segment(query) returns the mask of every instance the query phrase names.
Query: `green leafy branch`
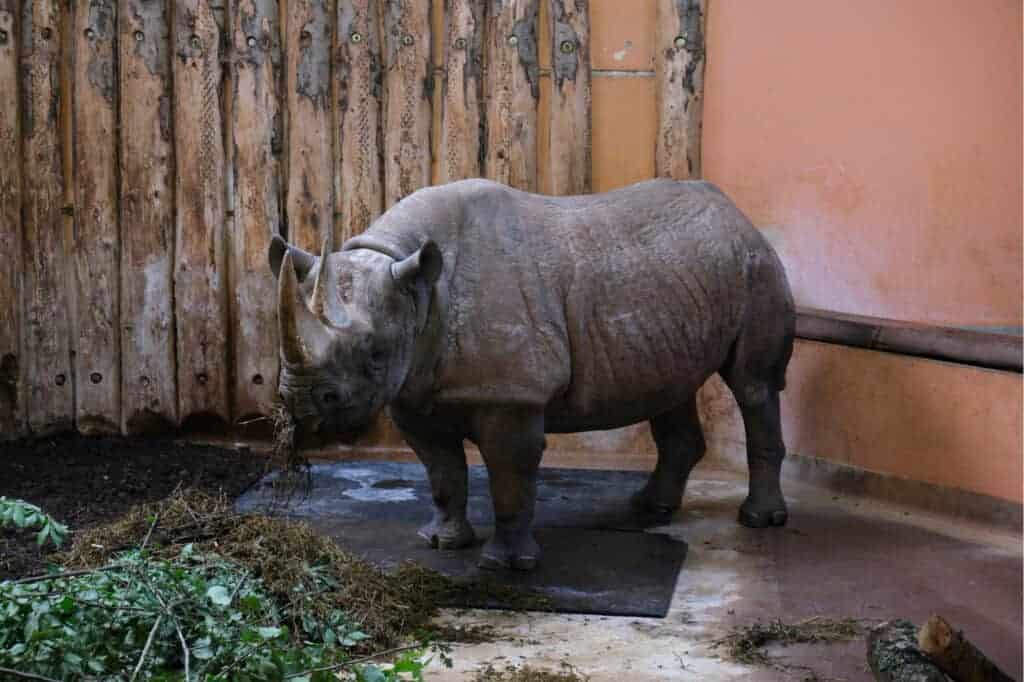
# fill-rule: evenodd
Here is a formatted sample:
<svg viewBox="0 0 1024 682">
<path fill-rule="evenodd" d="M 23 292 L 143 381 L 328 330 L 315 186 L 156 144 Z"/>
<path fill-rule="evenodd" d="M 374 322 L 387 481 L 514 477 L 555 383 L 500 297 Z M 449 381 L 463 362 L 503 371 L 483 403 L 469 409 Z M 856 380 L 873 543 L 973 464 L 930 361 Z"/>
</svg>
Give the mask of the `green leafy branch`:
<svg viewBox="0 0 1024 682">
<path fill-rule="evenodd" d="M 68 532 L 68 528 L 51 517 L 36 506 L 24 501 L 0 496 L 0 527 L 7 528 L 13 527 L 18 529 L 39 528 L 37 535 L 37 543 L 41 548 L 48 540 L 56 547 L 60 547 Z"/>
</svg>

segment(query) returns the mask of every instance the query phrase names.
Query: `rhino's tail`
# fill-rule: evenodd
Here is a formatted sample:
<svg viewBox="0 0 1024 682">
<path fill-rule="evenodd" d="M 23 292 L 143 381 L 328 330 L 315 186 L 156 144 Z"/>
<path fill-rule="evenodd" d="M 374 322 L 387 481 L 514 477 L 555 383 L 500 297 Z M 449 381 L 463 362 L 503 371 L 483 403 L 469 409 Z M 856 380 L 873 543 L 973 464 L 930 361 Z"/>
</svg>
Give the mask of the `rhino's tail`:
<svg viewBox="0 0 1024 682">
<path fill-rule="evenodd" d="M 786 372 L 793 353 L 796 321 L 794 301 L 782 265 L 774 251 L 769 248 L 755 253 L 751 258 L 748 283 L 748 298 L 740 330 L 723 367 L 722 376 L 734 391 L 740 391 L 769 389 L 782 392 L 786 385 Z"/>
</svg>

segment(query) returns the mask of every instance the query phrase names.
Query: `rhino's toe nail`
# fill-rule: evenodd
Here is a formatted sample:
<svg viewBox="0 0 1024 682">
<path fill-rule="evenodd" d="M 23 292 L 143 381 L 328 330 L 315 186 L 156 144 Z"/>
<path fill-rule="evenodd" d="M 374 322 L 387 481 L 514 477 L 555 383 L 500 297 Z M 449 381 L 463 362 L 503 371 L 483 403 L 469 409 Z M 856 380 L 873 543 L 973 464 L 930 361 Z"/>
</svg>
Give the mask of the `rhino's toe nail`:
<svg viewBox="0 0 1024 682">
<path fill-rule="evenodd" d="M 788 519 L 788 514 L 786 510 L 764 511 L 752 511 L 741 508 L 738 517 L 739 523 L 747 527 L 754 528 L 764 528 L 774 526 L 784 526 Z"/>
</svg>

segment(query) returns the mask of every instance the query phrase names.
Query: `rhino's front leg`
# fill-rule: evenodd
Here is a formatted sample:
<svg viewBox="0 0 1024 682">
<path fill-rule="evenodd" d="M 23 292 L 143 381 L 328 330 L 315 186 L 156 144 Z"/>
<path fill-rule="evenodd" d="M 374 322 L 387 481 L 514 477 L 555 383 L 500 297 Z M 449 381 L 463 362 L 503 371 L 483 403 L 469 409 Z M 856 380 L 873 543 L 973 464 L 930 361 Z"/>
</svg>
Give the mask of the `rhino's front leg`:
<svg viewBox="0 0 1024 682">
<path fill-rule="evenodd" d="M 434 511 L 433 519 L 419 530 L 418 534 L 434 547 L 441 549 L 458 549 L 475 544 L 475 534 L 467 518 L 467 504 L 468 484 L 467 465 L 462 436 L 449 432 L 433 429 L 416 419 L 403 418 L 393 410 L 392 415 L 404 437 L 426 468 L 431 488 Z"/>
<path fill-rule="evenodd" d="M 538 469 L 545 445 L 543 411 L 518 408 L 504 409 L 489 409 L 478 414 L 474 420 L 474 437 L 487 467 L 495 519 L 495 533 L 482 548 L 479 565 L 486 569 L 509 568 L 532 571 L 539 561 L 540 549 L 531 532 L 536 495 Z"/>
</svg>

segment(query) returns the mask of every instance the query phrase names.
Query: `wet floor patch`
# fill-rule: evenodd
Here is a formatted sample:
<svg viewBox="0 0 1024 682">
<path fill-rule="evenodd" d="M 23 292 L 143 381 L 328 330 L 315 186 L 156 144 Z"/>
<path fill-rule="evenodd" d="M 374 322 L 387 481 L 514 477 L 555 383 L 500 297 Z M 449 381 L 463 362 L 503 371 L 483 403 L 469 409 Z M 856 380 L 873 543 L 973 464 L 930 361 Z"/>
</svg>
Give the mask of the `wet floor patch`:
<svg viewBox="0 0 1024 682">
<path fill-rule="evenodd" d="M 315 528 L 332 536 L 344 548 L 388 569 L 410 560 L 456 578 L 476 579 L 482 576 L 507 584 L 535 590 L 546 596 L 551 610 L 560 612 L 663 617 L 668 610 L 688 546 L 682 541 L 650 530 L 658 525 L 657 519 L 637 517 L 628 506 L 629 495 L 646 481 L 646 475 L 636 472 L 559 469 L 541 469 L 534 531 L 544 555 L 536 572 L 482 571 L 476 567 L 480 544 L 493 532 L 493 518 L 485 468 L 470 466 L 469 517 L 479 535 L 476 546 L 462 550 L 433 550 L 415 532 L 431 518 L 431 493 L 423 468 L 419 464 L 388 462 L 342 462 L 312 466 L 309 491 L 283 505 L 273 505 L 273 486 L 258 486 L 237 501 L 240 511 L 268 510 L 304 519 Z M 494 608 L 514 607 L 497 599 L 487 605 Z"/>
</svg>

